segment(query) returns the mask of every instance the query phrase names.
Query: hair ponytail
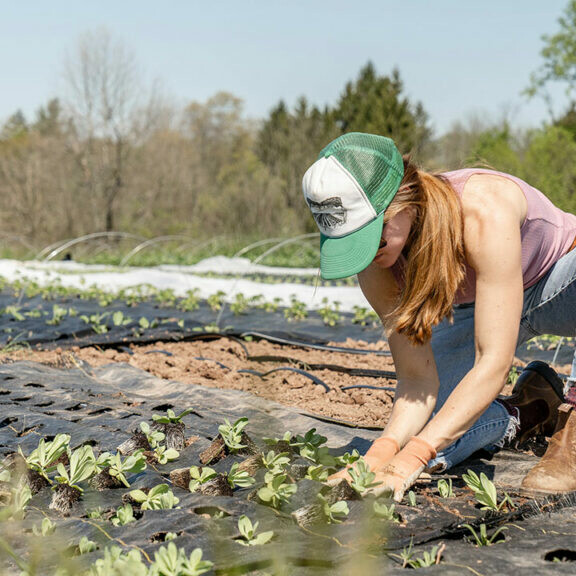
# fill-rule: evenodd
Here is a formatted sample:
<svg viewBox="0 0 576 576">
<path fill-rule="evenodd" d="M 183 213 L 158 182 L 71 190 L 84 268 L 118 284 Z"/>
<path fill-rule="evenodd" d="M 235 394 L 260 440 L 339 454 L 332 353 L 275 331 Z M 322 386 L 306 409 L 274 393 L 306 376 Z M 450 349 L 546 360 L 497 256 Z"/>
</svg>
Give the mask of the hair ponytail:
<svg viewBox="0 0 576 576">
<path fill-rule="evenodd" d="M 405 248 L 406 263 L 404 267 L 404 286 L 401 291 L 399 304 L 390 316 L 396 331 L 406 336 L 415 344 L 424 344 L 430 340 L 433 326 L 445 318 L 452 318 L 452 309 L 458 288 L 465 277 L 465 266 L 462 216 L 458 197 L 450 185 L 440 176 L 420 171 L 405 157 L 405 174 L 399 190 L 387 212 L 390 218 L 409 206 L 415 207 L 416 215 Z"/>
</svg>

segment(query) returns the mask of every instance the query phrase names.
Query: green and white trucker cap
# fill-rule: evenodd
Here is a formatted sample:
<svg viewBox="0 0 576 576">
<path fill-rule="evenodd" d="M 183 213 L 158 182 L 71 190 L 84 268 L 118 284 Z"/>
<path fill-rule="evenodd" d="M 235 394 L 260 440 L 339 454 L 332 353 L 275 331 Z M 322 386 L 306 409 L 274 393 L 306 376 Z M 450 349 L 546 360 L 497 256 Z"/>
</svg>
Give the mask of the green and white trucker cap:
<svg viewBox="0 0 576 576">
<path fill-rule="evenodd" d="M 363 133 L 347 133 L 334 140 L 320 152 L 318 159 L 307 171 L 303 178 L 303 193 L 321 233 L 321 257 L 320 262 L 321 274 L 324 279 L 336 279 L 353 275 L 365 269 L 375 257 L 379 247 L 383 226 L 383 215 L 398 191 L 404 172 L 402 157 L 391 138 Z"/>
</svg>

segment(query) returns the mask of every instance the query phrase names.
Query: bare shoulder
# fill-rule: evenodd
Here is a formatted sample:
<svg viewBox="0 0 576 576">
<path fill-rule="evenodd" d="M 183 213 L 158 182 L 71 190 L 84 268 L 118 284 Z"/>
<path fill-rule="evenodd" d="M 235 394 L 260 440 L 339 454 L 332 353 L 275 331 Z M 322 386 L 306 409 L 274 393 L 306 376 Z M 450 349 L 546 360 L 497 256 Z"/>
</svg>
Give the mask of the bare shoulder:
<svg viewBox="0 0 576 576">
<path fill-rule="evenodd" d="M 527 207 L 525 195 L 517 183 L 510 179 L 496 174 L 474 174 L 466 184 L 462 196 L 462 203 L 464 218 L 472 217 L 477 218 L 497 218 L 501 215 L 508 217 L 512 216 L 522 224 L 526 215 Z"/>
</svg>

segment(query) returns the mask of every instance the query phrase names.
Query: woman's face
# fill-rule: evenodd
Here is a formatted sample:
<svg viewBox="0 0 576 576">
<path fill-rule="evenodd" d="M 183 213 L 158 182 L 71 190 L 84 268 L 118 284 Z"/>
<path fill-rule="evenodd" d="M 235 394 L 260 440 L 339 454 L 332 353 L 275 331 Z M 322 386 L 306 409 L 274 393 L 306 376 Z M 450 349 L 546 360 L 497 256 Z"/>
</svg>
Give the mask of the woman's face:
<svg viewBox="0 0 576 576">
<path fill-rule="evenodd" d="M 415 218 L 416 210 L 410 207 L 403 210 L 389 220 L 384 226 L 381 239 L 380 247 L 373 261 L 377 265 L 384 268 L 389 268 L 397 261 L 405 245 L 409 235 L 412 224 Z"/>
</svg>

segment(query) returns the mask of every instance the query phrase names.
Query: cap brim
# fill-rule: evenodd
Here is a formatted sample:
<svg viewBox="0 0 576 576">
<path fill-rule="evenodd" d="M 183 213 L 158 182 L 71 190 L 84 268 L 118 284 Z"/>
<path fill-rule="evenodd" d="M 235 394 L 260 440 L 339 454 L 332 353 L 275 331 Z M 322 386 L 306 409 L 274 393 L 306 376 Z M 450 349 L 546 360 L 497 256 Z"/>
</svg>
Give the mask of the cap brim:
<svg viewBox="0 0 576 576">
<path fill-rule="evenodd" d="M 321 275 L 323 279 L 338 279 L 354 275 L 365 269 L 372 261 L 376 255 L 380 243 L 383 227 L 383 214 L 380 214 L 376 219 L 355 232 L 339 238 L 331 238 L 321 235 L 320 252 L 320 261 Z"/>
</svg>

